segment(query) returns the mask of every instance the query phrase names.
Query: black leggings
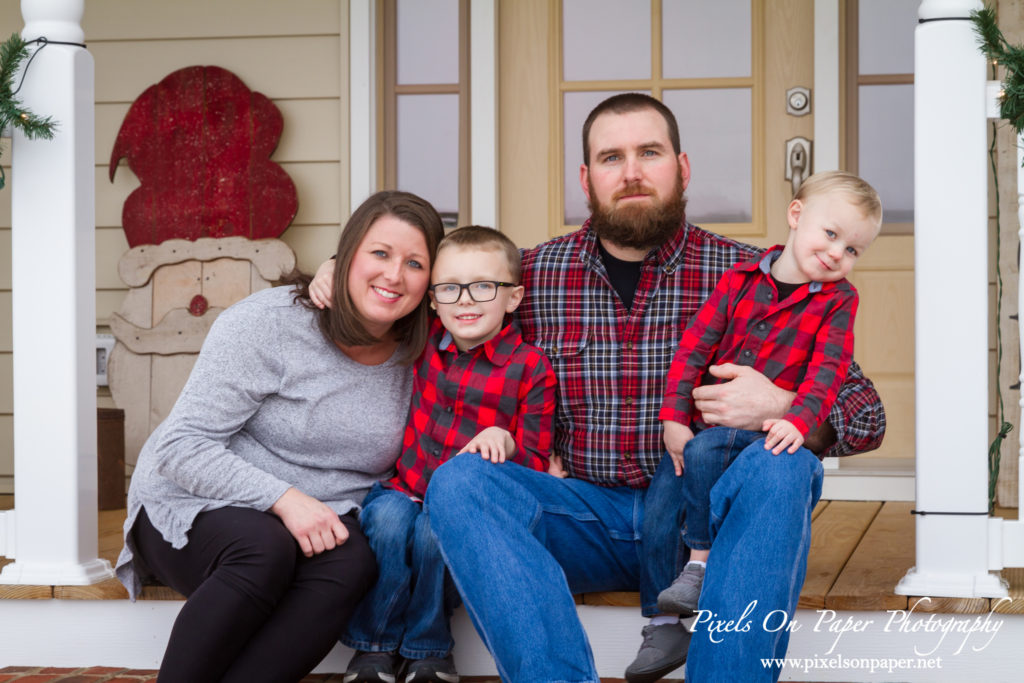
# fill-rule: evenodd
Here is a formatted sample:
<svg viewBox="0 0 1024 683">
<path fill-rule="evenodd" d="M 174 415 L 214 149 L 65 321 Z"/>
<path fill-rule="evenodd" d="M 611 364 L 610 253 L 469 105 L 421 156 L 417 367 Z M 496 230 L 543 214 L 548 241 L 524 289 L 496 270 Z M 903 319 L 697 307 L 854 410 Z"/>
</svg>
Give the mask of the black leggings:
<svg viewBox="0 0 1024 683">
<path fill-rule="evenodd" d="M 160 581 L 188 597 L 173 626 L 158 678 L 159 683 L 294 683 L 308 674 L 333 647 L 357 604 L 376 579 L 376 561 L 354 515 L 341 516 L 350 536 L 343 545 L 309 558 L 303 557 L 297 543 L 276 516 L 248 508 L 227 507 L 200 514 L 194 521 L 186 547 L 176 551 L 152 525 L 143 508 L 133 528 L 136 546 L 145 564 Z"/>
</svg>

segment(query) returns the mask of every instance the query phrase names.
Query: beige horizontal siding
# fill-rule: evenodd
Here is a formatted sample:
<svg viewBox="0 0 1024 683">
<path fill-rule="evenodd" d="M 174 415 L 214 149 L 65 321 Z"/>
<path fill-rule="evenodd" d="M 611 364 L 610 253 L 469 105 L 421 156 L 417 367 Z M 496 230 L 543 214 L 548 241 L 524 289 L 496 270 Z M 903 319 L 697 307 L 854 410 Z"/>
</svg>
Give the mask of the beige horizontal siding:
<svg viewBox="0 0 1024 683">
<path fill-rule="evenodd" d="M 96 74 L 118 73 L 118 78 L 96 78 L 96 102 L 132 102 L 145 90 L 176 70 L 192 66 L 215 65 L 233 72 L 252 90 L 260 92 L 272 99 L 338 98 L 340 94 L 340 38 L 336 36 L 243 38 L 230 39 L 94 42 L 89 44 L 89 51 L 93 54 Z"/>
<path fill-rule="evenodd" d="M 175 0 L 171 2 L 140 2 L 136 0 L 88 0 L 85 4 L 83 27 L 88 41 L 124 40 L 127 35 L 137 39 L 184 39 L 201 37 L 210 38 L 246 35 L 314 35 L 334 32 L 339 24 L 342 3 L 337 0 L 302 0 L 298 3 L 281 0 Z"/>
<path fill-rule="evenodd" d="M 282 239 L 295 250 L 300 269 L 311 270 L 335 249 L 341 222 L 348 212 L 347 113 L 347 4 L 336 0 L 303 0 L 299 3 L 270 0 L 177 0 L 173 2 L 138 2 L 134 0 L 88 0 L 82 24 L 95 65 L 96 130 L 96 295 L 97 331 L 108 332 L 108 318 L 120 308 L 127 290 L 117 274 L 117 263 L 128 247 L 121 225 L 124 201 L 140 183 L 123 159 L 112 183 L 108 178 L 110 153 L 129 106 L 149 87 L 181 67 L 212 64 L 232 71 L 251 89 L 262 93 L 273 101 L 284 117 L 284 131 L 271 159 L 280 164 L 297 185 L 298 213 Z M 13 427 L 11 323 L 11 187 L 0 191 L 0 493 L 9 492 L 13 473 Z M 23 29 L 19 2 L 0 2 L 0 36 Z M 9 140 L 0 141 L 0 160 L 11 182 Z M 38 264 L 41 278 L 50 264 Z"/>
</svg>

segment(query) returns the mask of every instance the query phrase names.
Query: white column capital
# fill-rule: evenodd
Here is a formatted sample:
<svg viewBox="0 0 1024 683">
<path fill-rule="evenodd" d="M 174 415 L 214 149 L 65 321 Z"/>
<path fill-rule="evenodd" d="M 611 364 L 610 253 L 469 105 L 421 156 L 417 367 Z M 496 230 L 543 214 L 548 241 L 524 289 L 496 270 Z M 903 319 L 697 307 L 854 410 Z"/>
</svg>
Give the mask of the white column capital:
<svg viewBox="0 0 1024 683">
<path fill-rule="evenodd" d="M 80 43 L 84 43 L 84 32 L 81 26 L 81 22 L 84 12 L 84 0 L 21 0 L 21 12 L 25 22 L 25 27 L 22 32 L 22 39 L 29 41 L 44 36 L 50 40 Z"/>
</svg>

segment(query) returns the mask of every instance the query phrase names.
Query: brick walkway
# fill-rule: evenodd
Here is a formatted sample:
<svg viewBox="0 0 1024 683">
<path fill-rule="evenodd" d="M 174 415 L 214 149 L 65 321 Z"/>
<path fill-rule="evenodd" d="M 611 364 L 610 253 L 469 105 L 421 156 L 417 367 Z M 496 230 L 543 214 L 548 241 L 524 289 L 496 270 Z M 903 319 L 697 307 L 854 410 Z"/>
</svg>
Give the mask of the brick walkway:
<svg viewBox="0 0 1024 683">
<path fill-rule="evenodd" d="M 16 682 L 25 683 L 151 683 L 156 681 L 157 670 L 126 669 L 119 667 L 104 667 L 100 666 L 77 668 L 33 667 L 10 666 L 0 669 L 0 683 Z M 302 683 L 341 683 L 343 674 L 311 674 L 303 679 Z"/>
<path fill-rule="evenodd" d="M 77 668 L 35 667 L 10 666 L 0 669 L 0 683 L 16 682 L 23 683 L 151 683 L 156 681 L 157 671 L 98 666 Z M 343 673 L 333 674 L 311 674 L 302 679 L 302 683 L 342 683 Z M 494 677 L 462 677 L 466 683 L 501 683 Z M 621 679 L 610 679 L 616 681 Z"/>
</svg>

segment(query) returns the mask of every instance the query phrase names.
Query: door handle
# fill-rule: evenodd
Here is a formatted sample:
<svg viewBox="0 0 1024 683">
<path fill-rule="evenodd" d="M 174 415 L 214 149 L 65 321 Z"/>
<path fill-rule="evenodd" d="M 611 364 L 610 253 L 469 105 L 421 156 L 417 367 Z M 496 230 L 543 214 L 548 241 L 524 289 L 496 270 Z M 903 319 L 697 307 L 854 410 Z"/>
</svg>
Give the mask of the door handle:
<svg viewBox="0 0 1024 683">
<path fill-rule="evenodd" d="M 812 143 L 809 139 L 799 136 L 786 140 L 785 171 L 785 179 L 791 182 L 792 194 L 795 195 L 800 186 L 811 173 L 811 153 Z"/>
</svg>

